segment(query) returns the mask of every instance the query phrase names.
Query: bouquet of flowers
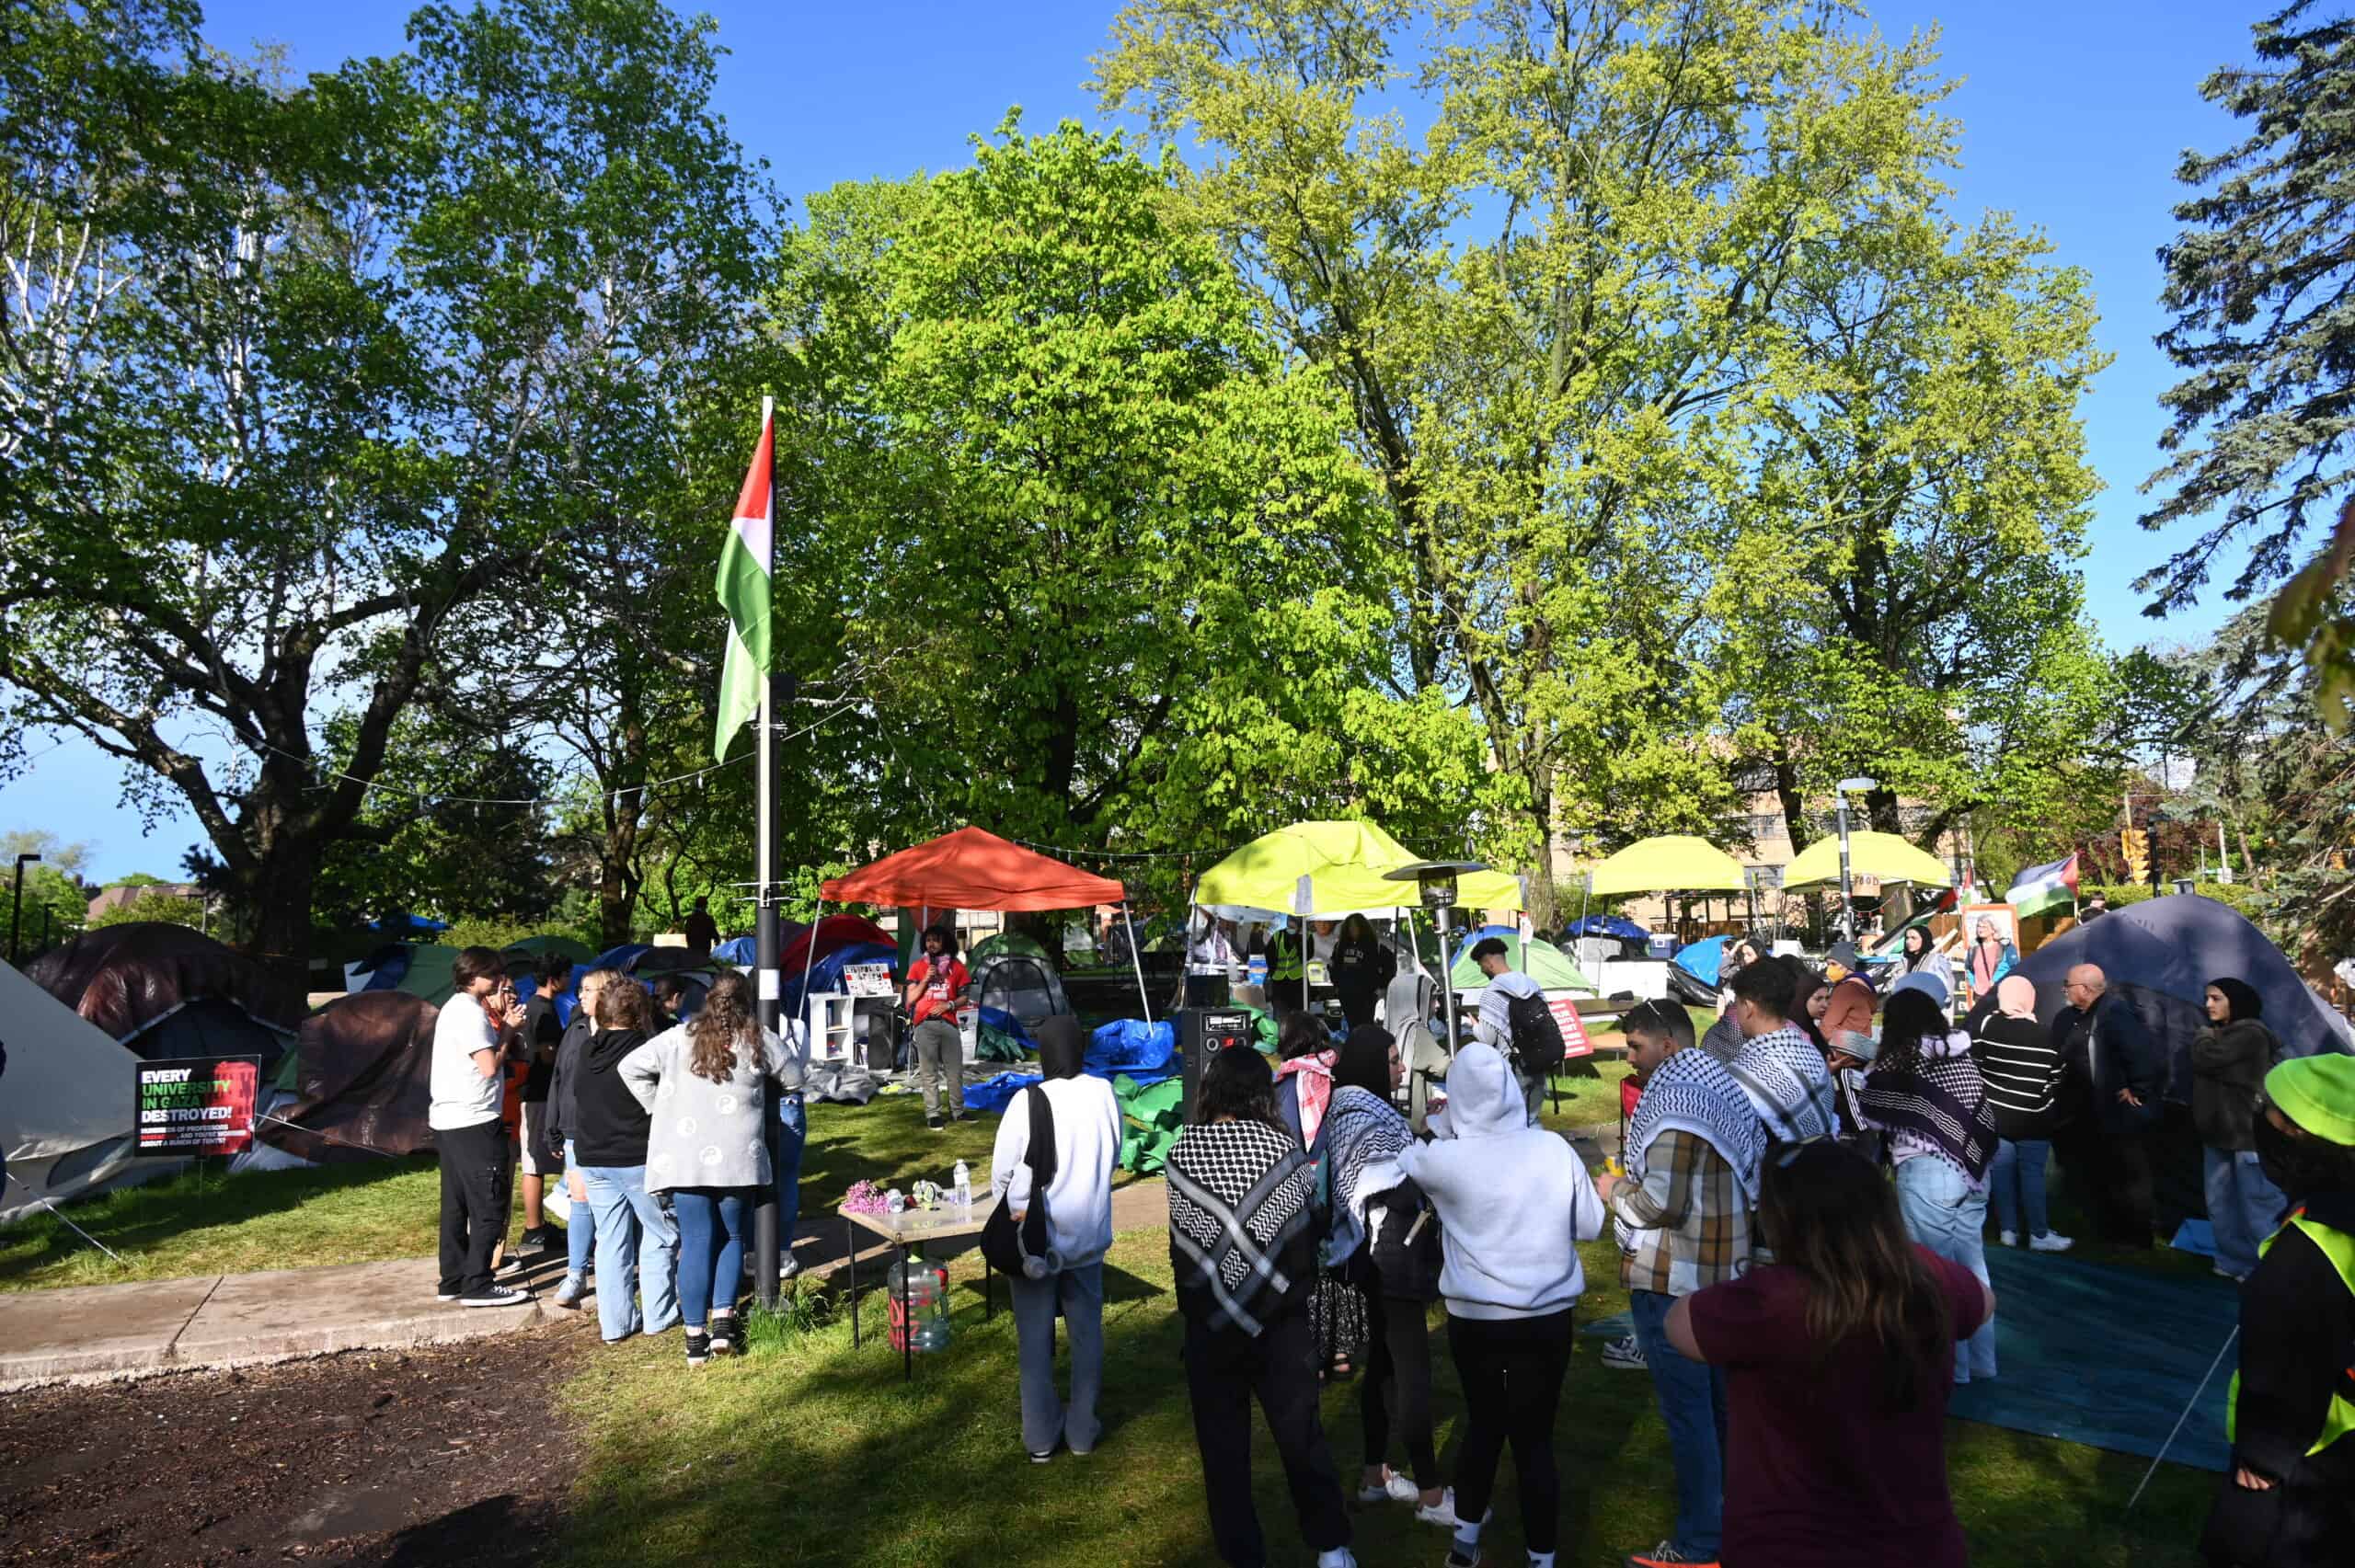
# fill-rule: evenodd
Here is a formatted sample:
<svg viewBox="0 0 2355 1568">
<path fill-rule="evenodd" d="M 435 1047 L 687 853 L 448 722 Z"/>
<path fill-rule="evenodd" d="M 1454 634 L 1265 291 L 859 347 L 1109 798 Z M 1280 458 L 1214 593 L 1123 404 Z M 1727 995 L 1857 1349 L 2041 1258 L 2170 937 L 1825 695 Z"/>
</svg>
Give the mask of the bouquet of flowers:
<svg viewBox="0 0 2355 1568">
<path fill-rule="evenodd" d="M 862 1179 L 852 1184 L 840 1205 L 840 1211 L 846 1214 L 860 1213 L 885 1213 L 888 1206 L 885 1193 L 869 1181 Z"/>
</svg>

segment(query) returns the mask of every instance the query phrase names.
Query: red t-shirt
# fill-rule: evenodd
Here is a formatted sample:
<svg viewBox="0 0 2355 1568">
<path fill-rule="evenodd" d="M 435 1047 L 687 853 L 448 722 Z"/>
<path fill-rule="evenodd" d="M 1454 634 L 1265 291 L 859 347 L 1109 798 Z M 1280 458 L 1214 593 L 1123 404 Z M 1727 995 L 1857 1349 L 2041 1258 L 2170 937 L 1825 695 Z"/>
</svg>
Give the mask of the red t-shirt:
<svg viewBox="0 0 2355 1568">
<path fill-rule="evenodd" d="M 1953 1345 L 1947 1345 L 1912 1411 L 1882 1410 L 1871 1356 L 1837 1351 L 1820 1365 L 1807 1330 L 1805 1280 L 1789 1266 L 1766 1265 L 1738 1279 L 1705 1288 L 1689 1299 L 1693 1333 L 1706 1359 L 1726 1372 L 1728 1418 L 1722 1562 L 1729 1568 L 1872 1568 L 1901 1562 L 1912 1568 L 1964 1568 L 1968 1549 L 1947 1489 L 1944 1426 L 1953 1372 Z M 1970 1271 L 1917 1248 L 1946 1287 L 1957 1335 L 1969 1334 L 1984 1314 L 1982 1287 Z"/>
<path fill-rule="evenodd" d="M 953 1018 L 957 1004 L 957 997 L 970 982 L 970 974 L 960 960 L 950 958 L 944 967 L 937 967 L 931 958 L 921 958 L 910 970 L 910 982 L 924 988 L 915 1001 L 913 1017 L 919 1023 L 936 1017 Z"/>
</svg>

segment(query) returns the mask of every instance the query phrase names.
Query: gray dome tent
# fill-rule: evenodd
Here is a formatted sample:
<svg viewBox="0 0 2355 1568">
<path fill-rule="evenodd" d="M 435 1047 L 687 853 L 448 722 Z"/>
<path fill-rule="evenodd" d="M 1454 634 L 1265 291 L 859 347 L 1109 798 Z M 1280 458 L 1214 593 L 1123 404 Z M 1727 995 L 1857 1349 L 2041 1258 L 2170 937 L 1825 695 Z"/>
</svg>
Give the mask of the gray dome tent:
<svg viewBox="0 0 2355 1568">
<path fill-rule="evenodd" d="M 973 998 L 979 1007 L 998 1009 L 1017 1018 L 1027 1028 L 1033 1028 L 1046 1017 L 1071 1013 L 1070 1005 L 1059 976 L 1044 958 L 1017 951 L 1001 949 L 980 959 L 973 968 Z"/>
</svg>

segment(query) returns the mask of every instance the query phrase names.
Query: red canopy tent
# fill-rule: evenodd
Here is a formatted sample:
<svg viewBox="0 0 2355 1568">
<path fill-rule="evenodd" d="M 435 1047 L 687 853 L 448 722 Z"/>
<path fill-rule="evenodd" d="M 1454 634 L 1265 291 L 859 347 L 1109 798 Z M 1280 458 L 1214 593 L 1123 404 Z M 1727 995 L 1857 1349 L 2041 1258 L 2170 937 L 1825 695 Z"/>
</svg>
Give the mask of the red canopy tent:
<svg viewBox="0 0 2355 1568">
<path fill-rule="evenodd" d="M 1025 912 L 1088 908 L 1104 903 L 1125 906 L 1126 893 L 1120 881 L 1097 876 L 1011 842 L 978 828 L 969 826 L 891 855 L 821 887 L 821 897 L 828 901 L 938 910 L 964 909 Z M 1142 1000 L 1145 991 L 1140 963 L 1138 977 Z"/>
</svg>

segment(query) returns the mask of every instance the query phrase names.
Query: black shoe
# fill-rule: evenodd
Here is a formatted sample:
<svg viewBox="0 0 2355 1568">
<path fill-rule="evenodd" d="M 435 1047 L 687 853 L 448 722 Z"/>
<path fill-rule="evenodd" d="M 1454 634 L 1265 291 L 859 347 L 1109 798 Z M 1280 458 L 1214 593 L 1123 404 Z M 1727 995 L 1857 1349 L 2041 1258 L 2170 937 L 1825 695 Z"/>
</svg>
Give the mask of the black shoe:
<svg viewBox="0 0 2355 1568">
<path fill-rule="evenodd" d="M 708 1334 L 690 1329 L 685 1337 L 685 1353 L 687 1364 L 691 1367 L 700 1367 L 706 1363 L 712 1348 L 712 1343 Z"/>
<path fill-rule="evenodd" d="M 460 1305 L 468 1308 L 518 1307 L 531 1304 L 533 1298 L 530 1292 L 495 1284 L 480 1291 L 462 1296 Z"/>
<path fill-rule="evenodd" d="M 1030 1461 L 1035 1464 L 1043 1465 L 1051 1461 L 1054 1450 L 1051 1449 L 1042 1451 L 1033 1451 L 1029 1453 Z"/>
<path fill-rule="evenodd" d="M 947 1124 L 944 1118 L 936 1115 L 928 1116 L 926 1120 L 926 1126 L 931 1130 L 938 1131 L 943 1129 Z"/>
<path fill-rule="evenodd" d="M 522 1255 L 534 1255 L 563 1248 L 567 1244 L 563 1230 L 551 1222 L 537 1228 L 524 1230 L 519 1242 L 518 1253 Z"/>
<path fill-rule="evenodd" d="M 734 1314 L 714 1312 L 709 1321 L 709 1334 L 710 1347 L 713 1353 L 723 1356 L 734 1354 L 739 1347 Z"/>
<path fill-rule="evenodd" d="M 952 1119 L 958 1122 L 972 1122 L 978 1119 L 976 1113 L 967 1110 L 961 1109 L 954 1113 Z"/>
</svg>

